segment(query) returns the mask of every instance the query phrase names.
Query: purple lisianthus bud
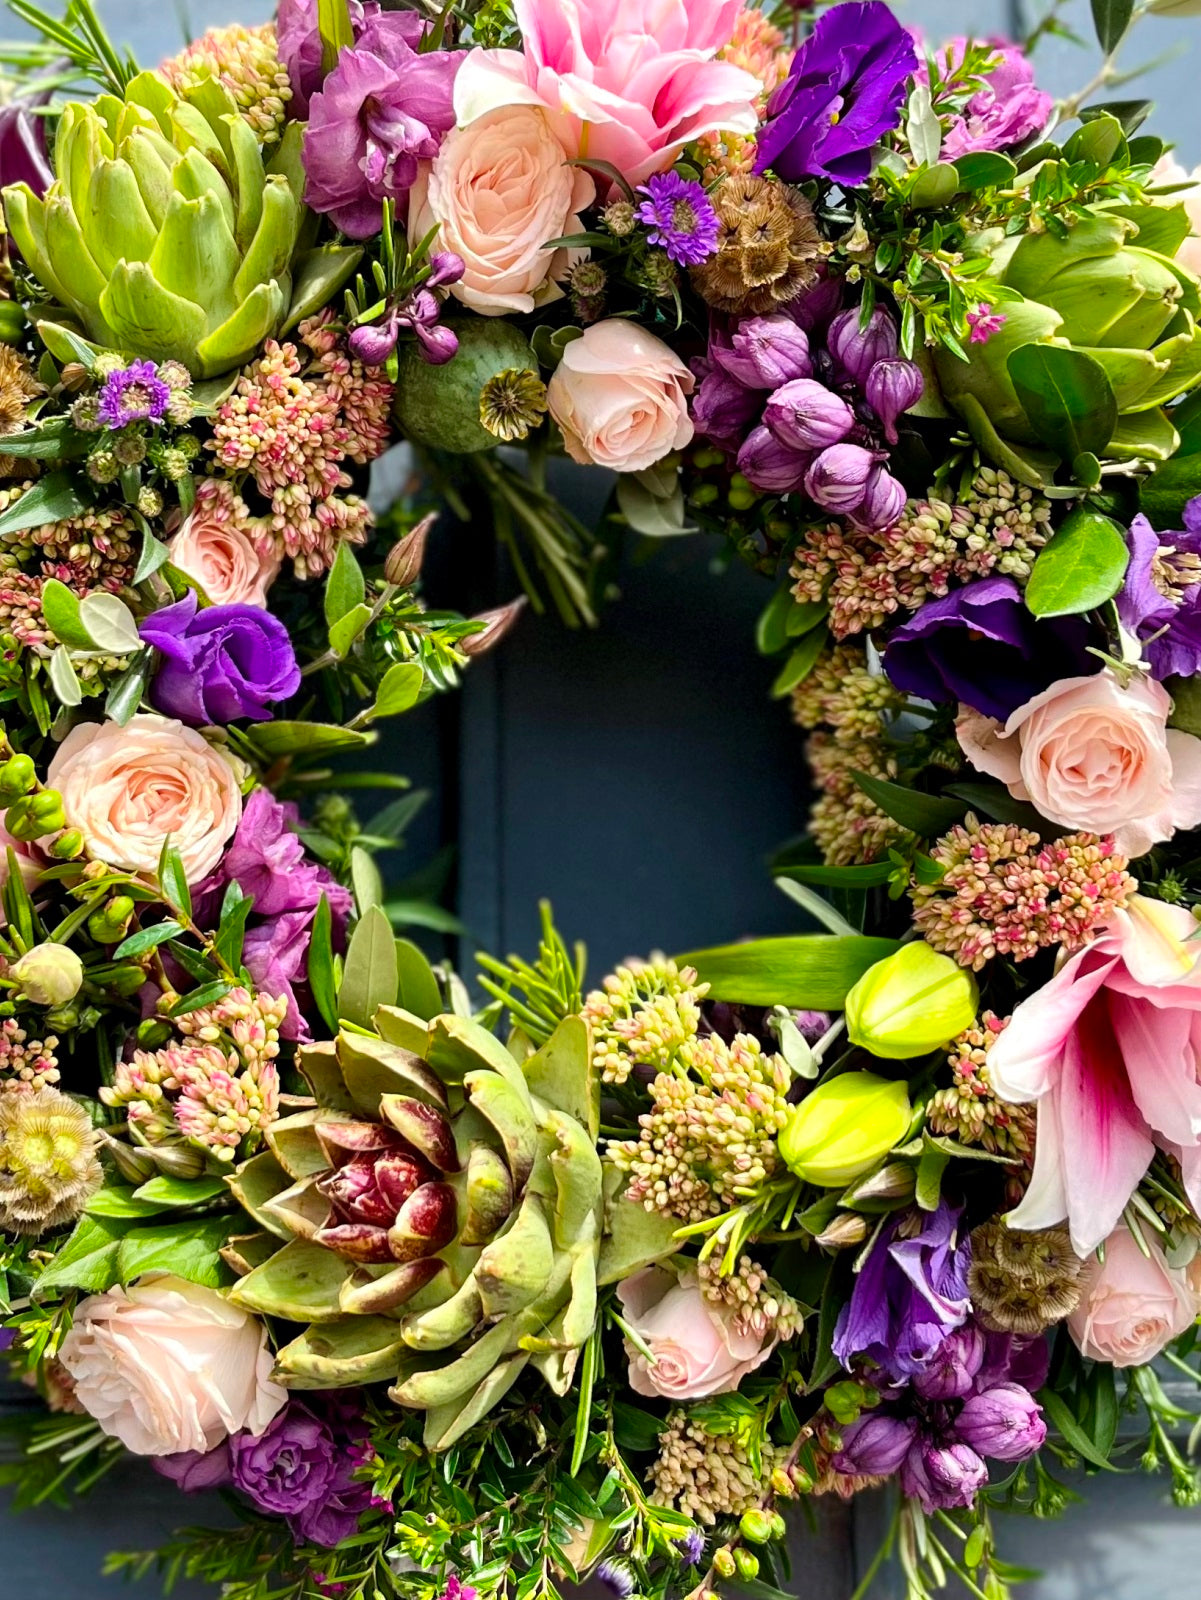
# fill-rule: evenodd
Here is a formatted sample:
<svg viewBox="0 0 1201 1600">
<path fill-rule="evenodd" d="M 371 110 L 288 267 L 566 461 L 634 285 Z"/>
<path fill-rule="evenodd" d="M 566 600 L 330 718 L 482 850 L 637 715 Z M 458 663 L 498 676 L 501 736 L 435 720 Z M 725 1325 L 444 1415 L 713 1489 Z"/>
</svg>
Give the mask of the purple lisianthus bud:
<svg viewBox="0 0 1201 1600">
<path fill-rule="evenodd" d="M 878 459 L 876 454 L 858 445 L 841 443 L 823 450 L 813 461 L 805 476 L 804 487 L 811 499 L 820 506 L 836 514 L 847 514 L 858 509 L 864 500 L 869 479 Z"/>
<path fill-rule="evenodd" d="M 437 366 L 445 364 L 453 359 L 458 352 L 459 344 L 458 336 L 451 328 L 439 325 L 433 327 L 417 324 L 413 330 L 417 338 L 422 357 L 428 364 Z"/>
<path fill-rule="evenodd" d="M 185 1492 L 203 1492 L 229 1485 L 232 1480 L 229 1440 L 225 1440 L 208 1452 L 192 1451 L 154 1458 L 153 1465 L 161 1475 L 170 1479 Z"/>
<path fill-rule="evenodd" d="M 780 441 L 796 450 L 819 451 L 841 442 L 851 431 L 855 423 L 854 413 L 843 399 L 817 380 L 802 378 L 785 384 L 772 395 L 765 408 L 764 421 Z"/>
<path fill-rule="evenodd" d="M 691 418 L 698 433 L 720 448 L 732 454 L 737 453 L 747 434 L 747 430 L 758 417 L 762 403 L 762 394 L 746 387 L 721 367 L 707 362 L 697 362 L 697 370 L 702 379 L 691 400 Z"/>
<path fill-rule="evenodd" d="M 799 489 L 806 480 L 806 469 L 811 458 L 809 454 L 795 450 L 783 443 L 766 426 L 759 426 L 752 431 L 738 452 L 738 468 L 754 487 L 764 492 L 784 494 Z"/>
<path fill-rule="evenodd" d="M 899 351 L 899 341 L 895 322 L 887 312 L 879 308 L 873 310 L 865 327 L 860 325 L 860 312 L 858 308 L 851 308 L 839 314 L 831 322 L 827 337 L 827 347 L 844 373 L 861 387 L 865 386 L 874 365 L 879 361 L 896 359 Z"/>
<path fill-rule="evenodd" d="M 831 1027 L 831 1017 L 827 1012 L 808 1009 L 794 1012 L 793 1020 L 807 1043 L 815 1045 Z"/>
<path fill-rule="evenodd" d="M 974 1326 L 966 1326 L 946 1338 L 932 1356 L 926 1369 L 914 1378 L 913 1386 L 925 1400 L 946 1400 L 960 1398 L 971 1393 L 985 1355 L 986 1342 L 984 1333 Z"/>
<path fill-rule="evenodd" d="M 804 291 L 786 306 L 786 314 L 800 326 L 808 335 L 826 327 L 834 316 L 842 309 L 844 288 L 842 278 L 832 273 L 824 273 L 812 287 Z"/>
<path fill-rule="evenodd" d="M 776 389 L 794 379 L 811 377 L 813 367 L 807 334 L 789 315 L 750 317 L 723 328 L 715 324 L 710 337 L 709 353 L 713 360 L 732 377 L 752 389 Z"/>
<path fill-rule="evenodd" d="M 461 256 L 450 250 L 434 251 L 429 258 L 430 273 L 423 286 L 429 289 L 442 286 L 448 286 L 459 281 L 465 273 L 465 263 Z"/>
<path fill-rule="evenodd" d="M 881 422 L 887 441 L 892 444 L 898 443 L 896 420 L 919 401 L 923 392 L 924 382 L 920 368 L 913 362 L 899 358 L 877 361 L 868 374 L 865 386 L 865 397 Z"/>
<path fill-rule="evenodd" d="M 900 1469 L 902 1492 L 918 1500 L 927 1514 L 939 1510 L 972 1507 L 978 1492 L 987 1484 L 988 1474 L 984 1461 L 966 1444 L 943 1444 L 927 1441 L 907 1456 Z"/>
<path fill-rule="evenodd" d="M 916 1437 L 917 1419 L 875 1412 L 866 1414 L 843 1430 L 841 1449 L 832 1461 L 836 1471 L 846 1475 L 890 1476 L 899 1469 Z"/>
<path fill-rule="evenodd" d="M 853 515 L 853 520 L 869 532 L 883 531 L 896 523 L 905 508 L 907 497 L 904 486 L 881 465 L 877 464 L 872 469 L 868 477 L 862 502 Z"/>
<path fill-rule="evenodd" d="M 981 1456 L 1007 1461 L 1020 1461 L 1039 1449 L 1046 1438 L 1047 1429 L 1040 1407 L 1030 1392 L 1016 1383 L 1004 1383 L 968 1398 L 955 1424 L 955 1431 L 963 1441 Z"/>
<path fill-rule="evenodd" d="M 162 658 L 149 693 L 155 708 L 192 725 L 221 725 L 243 719 L 259 721 L 271 720 L 277 705 L 299 690 L 301 677 L 288 631 L 282 622 L 261 607 L 242 604 L 214 606 L 199 612 L 196 591 L 190 591 L 184 599 L 145 618 L 139 630 L 143 641 L 158 650 Z"/>
</svg>

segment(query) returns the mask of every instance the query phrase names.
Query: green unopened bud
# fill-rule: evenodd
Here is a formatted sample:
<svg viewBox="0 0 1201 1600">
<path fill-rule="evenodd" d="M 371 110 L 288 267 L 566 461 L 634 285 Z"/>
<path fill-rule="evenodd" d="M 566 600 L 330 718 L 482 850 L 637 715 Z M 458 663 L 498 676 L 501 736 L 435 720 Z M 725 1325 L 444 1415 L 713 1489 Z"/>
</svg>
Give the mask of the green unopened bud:
<svg viewBox="0 0 1201 1600">
<path fill-rule="evenodd" d="M 760 1544 L 767 1544 L 774 1537 L 772 1518 L 768 1512 L 758 1508 L 753 1508 L 742 1515 L 739 1525 L 741 1537 L 751 1543 Z"/>
<path fill-rule="evenodd" d="M 752 1581 L 758 1577 L 760 1566 L 758 1557 L 744 1547 L 739 1547 L 734 1552 L 734 1563 L 738 1576 L 745 1581 Z"/>
<path fill-rule="evenodd" d="M 139 1046 L 147 1050 L 157 1050 L 166 1044 L 174 1034 L 170 1024 L 161 1019 L 150 1018 L 142 1022 L 137 1029 L 136 1037 Z"/>
<path fill-rule="evenodd" d="M 778 1540 L 785 1536 L 787 1529 L 785 1521 L 782 1515 L 776 1510 L 771 1513 L 771 1524 L 773 1537 Z"/>
<path fill-rule="evenodd" d="M 905 1081 L 889 1081 L 867 1072 L 850 1072 L 821 1084 L 794 1109 L 778 1141 L 780 1153 L 787 1165 L 804 1180 L 824 1187 L 841 1187 L 867 1171 L 901 1139 L 908 1128 L 912 1114 Z"/>
<path fill-rule="evenodd" d="M 9 805 L 33 791 L 36 781 L 36 771 L 33 761 L 29 756 L 21 754 L 12 756 L 0 766 L 0 802 Z"/>
<path fill-rule="evenodd" d="M 825 1248 L 832 1249 L 842 1249 L 851 1248 L 861 1243 L 867 1237 L 868 1225 L 864 1216 L 852 1213 L 841 1213 L 836 1215 L 821 1233 L 816 1236 L 816 1243 Z"/>
<path fill-rule="evenodd" d="M 129 997 L 138 993 L 147 980 L 147 973 L 139 966 L 130 964 L 117 967 L 105 978 L 105 986 L 109 991 L 125 997 Z"/>
<path fill-rule="evenodd" d="M 117 944 L 123 939 L 129 927 L 135 908 L 133 900 L 127 896 L 115 896 L 105 905 L 91 915 L 88 920 L 88 931 L 99 944 Z"/>
<path fill-rule="evenodd" d="M 794 1487 L 799 1494 L 807 1494 L 812 1492 L 815 1486 L 814 1481 L 810 1473 L 800 1465 L 795 1465 L 791 1471 L 791 1476 Z"/>
<path fill-rule="evenodd" d="M 736 1568 L 734 1553 L 727 1544 L 719 1548 L 714 1554 L 712 1560 L 713 1567 L 719 1576 L 728 1578 L 734 1575 Z"/>
<path fill-rule="evenodd" d="M 796 1492 L 796 1487 L 790 1474 L 782 1468 L 779 1467 L 773 1470 L 770 1479 L 770 1486 L 774 1494 L 785 1499 L 792 1498 Z"/>
<path fill-rule="evenodd" d="M 9 967 L 9 975 L 32 1004 L 47 1007 L 65 1005 L 75 997 L 83 983 L 84 969 L 79 956 L 66 945 L 52 943 L 43 943 L 32 948 Z"/>
<path fill-rule="evenodd" d="M 56 791 L 46 790 L 39 793 L 26 796 L 8 808 L 5 820 L 7 828 L 13 837 L 24 842 L 35 840 L 48 834 L 62 832 L 66 824 L 61 797 Z"/>
<path fill-rule="evenodd" d="M 197 1177 L 204 1171 L 206 1163 L 204 1152 L 194 1147 L 180 1143 L 146 1147 L 157 1169 L 170 1176 L 186 1179 Z"/>
<path fill-rule="evenodd" d="M 864 1400 L 864 1391 L 862 1386 L 852 1380 L 845 1380 L 829 1387 L 822 1396 L 826 1408 L 835 1421 L 844 1425 L 855 1421 L 863 1408 Z"/>
<path fill-rule="evenodd" d="M 850 1042 L 884 1059 L 911 1059 L 941 1049 L 972 1024 L 977 1012 L 978 988 L 973 974 L 920 940 L 902 946 L 897 952 L 870 967 L 849 992 L 844 1006 Z"/>
<path fill-rule="evenodd" d="M 913 1199 L 916 1183 L 916 1171 L 912 1164 L 902 1161 L 894 1161 L 886 1164 L 857 1183 L 843 1196 L 843 1204 L 869 1207 L 874 1203 L 888 1204 Z"/>
<path fill-rule="evenodd" d="M 53 858 L 60 861 L 76 860 L 85 851 L 85 840 L 83 834 L 76 828 L 64 832 L 44 846 Z"/>
<path fill-rule="evenodd" d="M 68 1004 L 47 1010 L 46 1021 L 48 1029 L 57 1034 L 66 1034 L 79 1027 L 83 1021 L 84 1014 L 76 1004 Z"/>
<path fill-rule="evenodd" d="M 120 1175 L 127 1183 L 141 1184 L 155 1176 L 157 1169 L 152 1156 L 147 1151 L 133 1147 L 109 1136 L 105 1141 L 105 1152 L 110 1156 Z"/>
<path fill-rule="evenodd" d="M 27 326 L 26 314 L 18 302 L 11 300 L 0 301 L 0 342 L 11 344 L 19 343 Z"/>
</svg>

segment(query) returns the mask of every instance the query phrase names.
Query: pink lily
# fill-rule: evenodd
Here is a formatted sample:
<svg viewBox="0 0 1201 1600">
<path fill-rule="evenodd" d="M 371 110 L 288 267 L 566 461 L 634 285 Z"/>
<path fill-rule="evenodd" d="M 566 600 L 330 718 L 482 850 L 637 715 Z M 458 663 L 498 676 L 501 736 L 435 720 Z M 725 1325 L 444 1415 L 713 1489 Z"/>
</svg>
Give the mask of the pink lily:
<svg viewBox="0 0 1201 1600">
<path fill-rule="evenodd" d="M 1076 1253 L 1086 1257 L 1112 1232 L 1159 1148 L 1178 1157 L 1193 1209 L 1201 1207 L 1201 942 L 1193 936 L 1199 926 L 1189 911 L 1137 896 L 1093 943 L 1066 962 L 1043 988 L 1020 1005 L 987 1057 L 991 1081 L 1001 1100 L 1038 1103 L 1038 1128 L 1032 1184 L 1008 1222 L 1016 1228 L 1039 1229 L 1067 1220 Z"/>
</svg>

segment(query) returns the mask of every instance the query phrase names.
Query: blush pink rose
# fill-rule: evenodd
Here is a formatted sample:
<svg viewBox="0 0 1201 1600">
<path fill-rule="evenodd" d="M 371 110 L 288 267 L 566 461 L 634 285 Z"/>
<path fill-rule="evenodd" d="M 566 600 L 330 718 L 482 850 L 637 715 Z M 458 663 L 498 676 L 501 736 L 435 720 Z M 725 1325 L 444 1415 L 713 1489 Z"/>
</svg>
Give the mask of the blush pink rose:
<svg viewBox="0 0 1201 1600">
<path fill-rule="evenodd" d="M 551 115 L 553 133 L 569 155 L 612 164 L 634 185 L 671 165 L 682 148 L 705 133 L 723 131 L 749 135 L 757 130 L 761 83 L 749 73 L 716 56 L 733 38 L 743 0 L 518 0 L 514 14 L 522 37 L 523 50 L 471 50 L 454 83 L 457 123 L 466 125 L 502 105 L 543 105 Z"/>
<path fill-rule="evenodd" d="M 139 714 L 122 727 L 113 722 L 80 724 L 68 734 L 49 765 L 48 786 L 61 792 L 68 825 L 81 831 L 93 856 L 127 872 L 154 874 L 167 836 L 179 852 L 189 884 L 199 883 L 215 869 L 242 816 L 241 763 L 212 746 L 195 730 L 161 715 Z"/>
<path fill-rule="evenodd" d="M 227 485 L 218 486 L 225 494 L 207 494 L 208 484 L 200 485 L 196 506 L 167 544 L 172 564 L 199 585 L 208 599 L 215 605 L 244 604 L 266 607 L 268 590 L 279 574 L 280 559 L 259 552 L 246 532 L 229 515 Z"/>
<path fill-rule="evenodd" d="M 568 345 L 548 387 L 548 408 L 562 431 L 567 452 L 577 462 L 628 472 L 642 471 L 690 442 L 695 431 L 686 404 L 695 382 L 687 367 L 665 343 L 623 318 L 597 323 Z"/>
<path fill-rule="evenodd" d="M 957 725 L 959 741 L 972 766 L 1003 781 L 1015 798 L 1032 803 L 1046 819 L 1072 829 L 1114 835 L 1117 849 L 1133 859 L 1182 829 L 1201 825 L 1201 739 L 1166 727 L 1172 701 L 1161 683 L 1135 676 L 1126 688 L 1111 671 L 1060 681 L 1021 706 L 1004 725 L 963 707 Z"/>
<path fill-rule="evenodd" d="M 1085 1270 L 1082 1299 L 1067 1321 L 1070 1334 L 1083 1355 L 1121 1368 L 1144 1365 L 1156 1358 L 1169 1343 L 1185 1332 L 1198 1316 L 1198 1302 L 1186 1270 L 1171 1268 L 1151 1231 L 1145 1229 L 1146 1255 L 1124 1223 L 1106 1238 L 1103 1263 L 1093 1256 Z"/>
<path fill-rule="evenodd" d="M 287 1401 L 287 1390 L 270 1380 L 273 1364 L 264 1325 L 213 1290 L 170 1276 L 158 1276 L 84 1300 L 62 1345 L 59 1358 L 73 1382 L 75 1399 L 105 1430 L 137 1455 L 156 1456 L 209 1451 L 229 1436 L 244 1430 L 259 1436 Z"/>
<path fill-rule="evenodd" d="M 440 247 L 462 257 L 464 276 L 450 287 L 451 294 L 482 315 L 525 314 L 563 293 L 557 282 L 574 259 L 572 251 L 545 249 L 547 241 L 582 231 L 582 213 L 595 197 L 595 185 L 587 173 L 566 163 L 563 149 L 551 131 L 549 115 L 538 107 L 512 106 L 498 109 L 447 135 L 433 163 L 424 163 L 410 195 L 410 234 L 421 239 L 437 226 Z"/>
<path fill-rule="evenodd" d="M 743 1378 L 769 1359 L 779 1340 L 738 1327 L 734 1312 L 705 1300 L 695 1270 L 650 1266 L 619 1283 L 617 1293 L 626 1322 L 654 1354 L 654 1364 L 630 1341 L 626 1340 L 630 1385 L 636 1393 L 679 1401 L 700 1398 L 737 1389 Z"/>
<path fill-rule="evenodd" d="M 1178 264 L 1196 275 L 1201 276 L 1201 165 L 1196 166 L 1191 173 L 1170 155 L 1164 155 L 1156 164 L 1151 173 L 1152 181 L 1160 185 L 1190 185 L 1163 198 L 1170 204 L 1183 203 L 1191 224 L 1191 231 L 1174 258 Z"/>
</svg>

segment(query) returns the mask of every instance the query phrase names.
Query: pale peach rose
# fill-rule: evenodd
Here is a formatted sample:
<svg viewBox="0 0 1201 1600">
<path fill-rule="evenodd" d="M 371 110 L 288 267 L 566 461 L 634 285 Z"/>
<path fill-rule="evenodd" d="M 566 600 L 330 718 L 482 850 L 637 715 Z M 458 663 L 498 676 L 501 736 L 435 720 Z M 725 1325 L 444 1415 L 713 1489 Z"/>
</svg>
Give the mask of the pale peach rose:
<svg viewBox="0 0 1201 1600">
<path fill-rule="evenodd" d="M 1081 1302 L 1067 1320 L 1071 1336 L 1085 1358 L 1103 1361 L 1119 1368 L 1143 1365 L 1154 1359 L 1172 1340 L 1182 1335 L 1198 1316 L 1197 1297 L 1185 1269 L 1170 1268 L 1150 1229 L 1143 1232 L 1149 1254 L 1145 1255 L 1124 1223 L 1105 1240 L 1103 1263 L 1093 1256 L 1085 1270 Z"/>
<path fill-rule="evenodd" d="M 1162 684 L 1136 675 L 1126 688 L 1111 671 L 1060 681 L 1021 706 L 1004 725 L 963 707 L 956 726 L 959 741 L 972 766 L 1003 781 L 1015 798 L 1032 803 L 1046 819 L 1072 829 L 1114 835 L 1119 852 L 1134 858 L 1183 829 L 1201 825 L 1201 739 L 1166 726 L 1172 702 Z"/>
<path fill-rule="evenodd" d="M 743 1378 L 767 1361 L 779 1340 L 737 1328 L 734 1311 L 705 1300 L 695 1270 L 651 1266 L 621 1281 L 617 1291 L 625 1320 L 655 1356 L 654 1364 L 627 1338 L 630 1384 L 635 1393 L 678 1401 L 704 1397 L 737 1389 Z"/>
<path fill-rule="evenodd" d="M 1151 173 L 1152 182 L 1161 185 L 1190 184 L 1189 188 L 1164 197 L 1169 204 L 1183 203 L 1191 223 L 1191 234 L 1183 243 L 1175 257 L 1177 263 L 1192 273 L 1201 276 L 1201 165 L 1196 166 L 1191 173 L 1170 155 L 1164 154 L 1156 164 Z"/>
<path fill-rule="evenodd" d="M 74 1399 L 103 1429 L 137 1455 L 158 1456 L 209 1451 L 230 1435 L 246 1430 L 257 1437 L 286 1403 L 287 1390 L 270 1380 L 273 1364 L 264 1325 L 213 1290 L 164 1274 L 84 1300 L 62 1345 L 59 1358 L 72 1383 Z"/>
<path fill-rule="evenodd" d="M 567 452 L 575 461 L 623 472 L 642 471 L 691 441 L 694 431 L 686 402 L 695 382 L 687 367 L 664 342 L 624 319 L 612 319 L 595 324 L 568 345 L 548 387 L 549 410 L 562 431 Z"/>
<path fill-rule="evenodd" d="M 167 543 L 172 564 L 199 585 L 208 599 L 215 605 L 244 604 L 266 607 L 268 590 L 278 575 L 281 566 L 278 557 L 261 555 L 246 533 L 203 498 L 199 498 L 194 510 Z"/>
<path fill-rule="evenodd" d="M 570 166 L 543 110 L 528 105 L 499 109 L 449 133 L 432 163 L 423 163 L 410 195 L 410 234 L 422 239 L 437 225 L 440 247 L 463 258 L 463 277 L 451 286 L 451 294 L 482 315 L 526 314 L 562 294 L 558 281 L 581 252 L 545 249 L 546 242 L 582 231 L 582 213 L 596 196 L 593 180 L 581 169 Z"/>
<path fill-rule="evenodd" d="M 209 745 L 199 733 L 168 717 L 139 713 L 124 728 L 113 722 L 81 724 L 70 731 L 50 763 L 47 784 L 61 793 L 68 826 L 81 830 L 92 856 L 129 872 L 154 874 L 167 836 L 178 851 L 189 883 L 201 882 L 217 865 L 242 816 L 241 763 Z"/>
</svg>

